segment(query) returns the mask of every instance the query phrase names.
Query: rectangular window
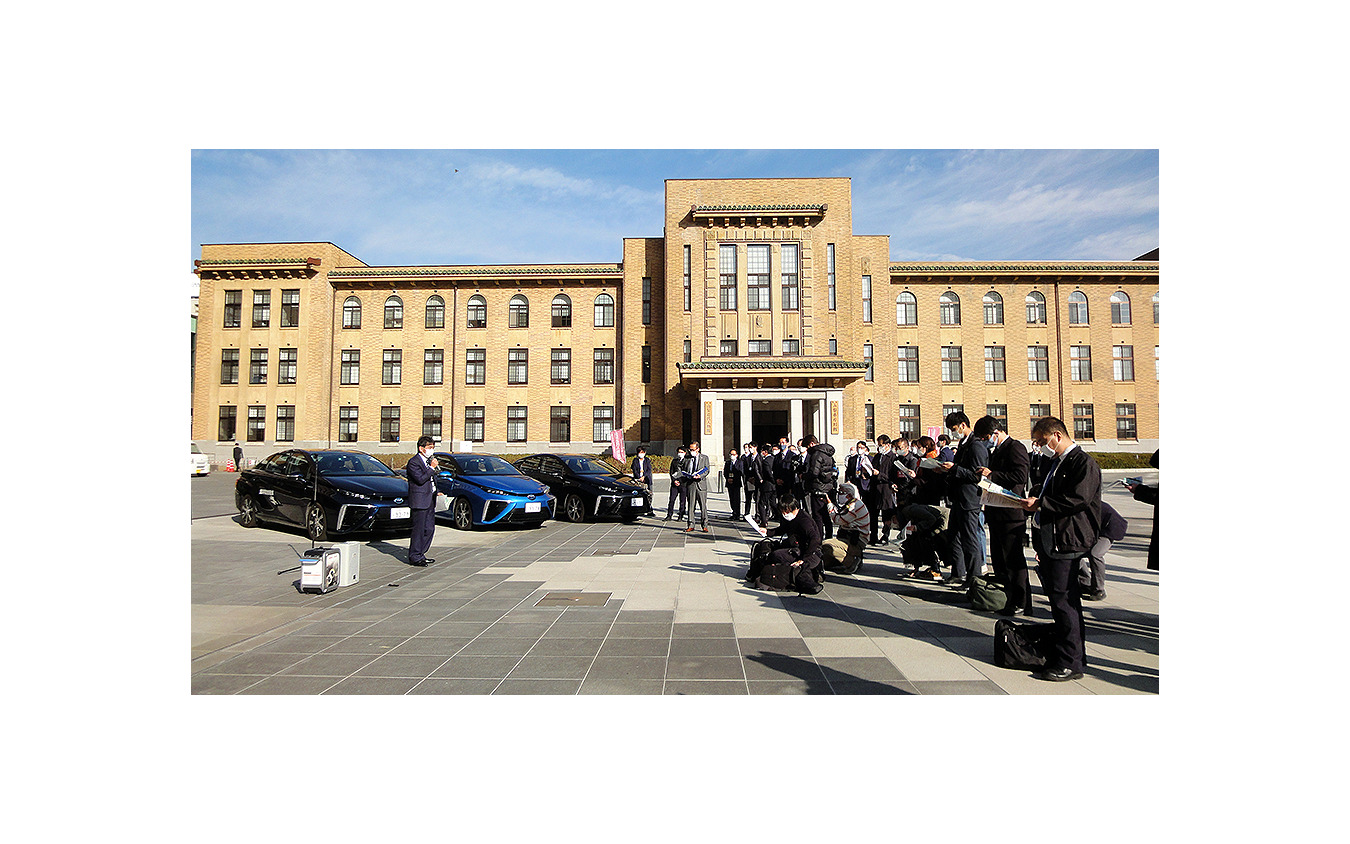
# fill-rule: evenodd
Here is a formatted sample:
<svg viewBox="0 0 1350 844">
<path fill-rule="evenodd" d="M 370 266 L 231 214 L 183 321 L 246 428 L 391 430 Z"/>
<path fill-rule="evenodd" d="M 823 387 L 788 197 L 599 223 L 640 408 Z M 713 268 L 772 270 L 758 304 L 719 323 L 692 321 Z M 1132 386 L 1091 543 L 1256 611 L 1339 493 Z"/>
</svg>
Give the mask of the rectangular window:
<svg viewBox="0 0 1350 844">
<path fill-rule="evenodd" d="M 247 442 L 263 442 L 265 438 L 265 406 L 249 406 L 248 410 L 247 431 Z"/>
<path fill-rule="evenodd" d="M 1005 351 L 1005 346 L 985 346 L 985 382 L 1006 382 Z"/>
<path fill-rule="evenodd" d="M 732 244 L 724 244 L 719 247 L 719 309 L 724 310 L 737 310 L 737 287 L 736 246 Z M 753 264 L 754 251 L 752 247 L 750 254 L 751 259 L 750 263 Z"/>
<path fill-rule="evenodd" d="M 1133 345 L 1118 345 L 1113 347 L 1113 372 L 1115 381 L 1134 381 L 1134 368 Z"/>
<path fill-rule="evenodd" d="M 640 442 L 647 443 L 651 441 L 651 408 L 647 404 L 641 407 L 640 416 Z"/>
<path fill-rule="evenodd" d="M 838 343 L 836 338 L 830 338 L 828 341 L 828 353 L 833 356 L 838 354 Z"/>
<path fill-rule="evenodd" d="M 785 356 L 800 356 L 800 340 L 795 338 L 787 338 L 782 341 L 782 354 Z"/>
<path fill-rule="evenodd" d="M 1030 404 L 1030 421 L 1033 428 L 1038 421 L 1051 415 L 1051 409 L 1049 404 Z"/>
<path fill-rule="evenodd" d="M 868 441 L 874 441 L 876 436 L 875 429 L 875 408 L 874 404 L 869 402 L 865 404 L 864 413 L 864 424 L 865 434 L 864 438 Z"/>
<path fill-rule="evenodd" d="M 1082 345 L 1070 346 L 1071 380 L 1077 382 L 1088 382 L 1092 381 L 1090 346 Z"/>
<path fill-rule="evenodd" d="M 720 341 L 719 352 L 719 356 L 736 356 L 738 353 L 738 341 L 734 339 Z"/>
<path fill-rule="evenodd" d="M 798 244 L 783 244 L 781 248 L 781 309 L 785 311 L 799 309 L 799 301 Z"/>
<path fill-rule="evenodd" d="M 1095 440 L 1095 435 L 1093 413 L 1093 404 L 1073 404 L 1074 421 L 1074 440 Z"/>
<path fill-rule="evenodd" d="M 898 381 L 902 383 L 917 383 L 919 379 L 919 351 L 917 347 L 910 346 L 897 347 L 898 371 Z"/>
<path fill-rule="evenodd" d="M 685 363 L 691 362 L 692 355 L 691 342 L 688 338 L 683 341 L 683 359 Z"/>
<path fill-rule="evenodd" d="M 400 440 L 401 407 L 381 407 L 380 441 L 388 443 L 396 442 Z"/>
<path fill-rule="evenodd" d="M 384 350 L 382 366 L 382 385 L 396 385 L 401 384 L 401 350 Z"/>
<path fill-rule="evenodd" d="M 750 340 L 747 344 L 748 348 L 747 351 L 749 356 L 767 356 L 772 354 L 771 340 Z"/>
<path fill-rule="evenodd" d="M 643 277 L 642 282 L 642 325 L 651 325 L 651 308 L 652 286 L 650 277 Z"/>
<path fill-rule="evenodd" d="M 422 435 L 432 437 L 438 440 L 442 437 L 442 421 L 443 409 L 439 406 L 424 406 L 422 417 Z"/>
<path fill-rule="evenodd" d="M 941 348 L 941 369 L 943 382 L 963 382 L 962 361 L 962 348 L 947 346 Z"/>
<path fill-rule="evenodd" d="M 225 290 L 224 295 L 223 328 L 239 328 L 241 323 L 242 301 L 242 290 Z"/>
<path fill-rule="evenodd" d="M 342 350 L 341 355 L 340 384 L 345 385 L 354 385 L 359 383 L 360 350 Z"/>
<path fill-rule="evenodd" d="M 555 296 L 551 304 L 551 326 L 554 328 L 570 328 L 572 324 L 571 307 L 570 299 L 563 295 Z"/>
<path fill-rule="evenodd" d="M 862 278 L 862 314 L 864 323 L 872 323 L 872 280 L 870 275 L 864 275 Z"/>
<path fill-rule="evenodd" d="M 268 350 L 264 349 L 252 349 L 251 354 L 249 384 L 267 384 Z"/>
<path fill-rule="evenodd" d="M 1049 382 L 1048 359 L 1048 346 L 1028 346 L 1028 381 L 1033 382 Z"/>
<path fill-rule="evenodd" d="M 527 407 L 508 407 L 507 412 L 507 442 L 527 442 Z"/>
<path fill-rule="evenodd" d="M 299 323 L 300 293 L 299 289 L 281 290 L 281 306 L 280 323 L 281 327 L 297 327 Z"/>
<path fill-rule="evenodd" d="M 473 442 L 484 442 L 484 420 L 485 409 L 480 406 L 470 406 L 465 408 L 465 440 Z"/>
<path fill-rule="evenodd" d="M 747 293 L 749 310 L 771 310 L 771 247 L 766 244 L 747 245 Z"/>
<path fill-rule="evenodd" d="M 987 404 L 985 414 L 996 419 L 1006 427 L 1008 418 L 1008 410 L 1006 404 Z"/>
<path fill-rule="evenodd" d="M 551 407 L 550 412 L 550 443 L 571 442 L 570 419 L 570 407 Z"/>
<path fill-rule="evenodd" d="M 901 404 L 899 408 L 899 418 L 898 431 L 908 439 L 912 440 L 921 435 L 919 406 L 910 404 Z"/>
<path fill-rule="evenodd" d="M 831 243 L 827 245 L 827 289 L 828 309 L 832 311 L 836 310 L 836 275 L 835 252 L 835 244 Z"/>
<path fill-rule="evenodd" d="M 511 385 L 520 385 L 528 383 L 528 349 L 508 349 L 507 383 Z"/>
<path fill-rule="evenodd" d="M 297 367 L 298 353 L 296 348 L 281 348 L 279 352 L 278 384 L 297 384 Z"/>
<path fill-rule="evenodd" d="M 233 441 L 236 437 L 236 418 L 237 408 L 233 406 L 220 406 L 219 411 L 218 441 Z"/>
<path fill-rule="evenodd" d="M 953 413 L 964 412 L 964 404 L 945 404 L 943 407 L 943 416 L 944 432 L 949 434 L 953 439 L 953 448 L 955 448 L 955 432 L 945 427 L 945 419 Z"/>
<path fill-rule="evenodd" d="M 873 381 L 874 372 L 873 367 L 873 344 L 863 344 L 863 360 L 866 366 L 865 381 Z"/>
<path fill-rule="evenodd" d="M 270 326 L 270 290 L 254 290 L 252 313 L 252 328 L 265 328 Z"/>
<path fill-rule="evenodd" d="M 650 345 L 642 345 L 641 376 L 642 384 L 649 384 L 651 381 L 651 372 L 652 362 Z"/>
<path fill-rule="evenodd" d="M 691 246 L 686 244 L 683 248 L 683 308 L 688 313 L 691 309 L 692 292 L 691 294 Z"/>
<path fill-rule="evenodd" d="M 593 411 L 593 442 L 608 442 L 613 428 L 613 407 L 607 406 L 594 406 Z"/>
<path fill-rule="evenodd" d="M 339 412 L 339 425 L 338 438 L 340 442 L 356 442 L 358 438 L 358 407 L 340 407 Z"/>
<path fill-rule="evenodd" d="M 485 385 L 486 354 L 484 349 L 466 349 L 465 379 L 466 385 Z"/>
<path fill-rule="evenodd" d="M 426 349 L 424 353 L 424 385 L 439 385 L 443 384 L 444 351 L 440 349 Z"/>
<path fill-rule="evenodd" d="M 276 442 L 294 442 L 295 420 L 295 406 L 278 406 L 276 422 Z"/>
<path fill-rule="evenodd" d="M 239 370 L 239 349 L 222 349 L 221 370 L 221 378 L 220 383 L 223 385 L 229 385 L 238 384 Z"/>
<path fill-rule="evenodd" d="M 1137 441 L 1136 406 L 1132 403 L 1117 403 L 1116 408 L 1116 414 L 1117 440 Z"/>
<path fill-rule="evenodd" d="M 1155 345 L 1155 380 L 1160 380 L 1160 367 L 1159 346 Z"/>
<path fill-rule="evenodd" d="M 552 349 L 551 353 L 550 368 L 550 383 L 556 385 L 565 385 L 570 384 L 571 349 Z"/>
<path fill-rule="evenodd" d="M 599 348 L 594 350 L 594 383 L 598 385 L 614 384 L 614 350 L 606 348 Z"/>
</svg>

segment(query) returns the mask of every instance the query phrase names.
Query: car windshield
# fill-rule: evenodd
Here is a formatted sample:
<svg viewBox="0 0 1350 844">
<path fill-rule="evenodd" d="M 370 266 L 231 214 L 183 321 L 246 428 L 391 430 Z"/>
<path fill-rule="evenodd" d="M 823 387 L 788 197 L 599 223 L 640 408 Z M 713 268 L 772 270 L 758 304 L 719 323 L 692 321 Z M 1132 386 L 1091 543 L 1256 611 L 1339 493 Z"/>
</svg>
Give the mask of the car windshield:
<svg viewBox="0 0 1350 844">
<path fill-rule="evenodd" d="M 615 474 L 616 470 L 609 464 L 603 461 L 587 457 L 570 456 L 562 458 L 569 468 L 577 474 Z"/>
<path fill-rule="evenodd" d="M 366 475 L 387 476 L 395 474 L 387 466 L 369 455 L 357 453 L 321 453 L 316 455 L 319 471 L 323 476 L 356 475 Z"/>
<path fill-rule="evenodd" d="M 482 475 L 517 476 L 521 474 L 511 463 L 499 457 L 488 455 L 438 455 L 438 459 L 449 458 L 456 472 L 466 475 Z"/>
<path fill-rule="evenodd" d="M 191 454 L 200 454 L 202 453 L 196 443 L 192 443 L 191 448 Z"/>
</svg>

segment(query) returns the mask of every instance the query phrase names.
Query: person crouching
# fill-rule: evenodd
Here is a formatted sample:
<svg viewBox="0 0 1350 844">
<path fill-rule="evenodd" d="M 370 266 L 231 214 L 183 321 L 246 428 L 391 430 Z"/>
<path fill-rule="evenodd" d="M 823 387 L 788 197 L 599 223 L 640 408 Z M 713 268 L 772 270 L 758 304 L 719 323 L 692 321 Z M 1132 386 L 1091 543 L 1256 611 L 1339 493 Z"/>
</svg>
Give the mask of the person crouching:
<svg viewBox="0 0 1350 844">
<path fill-rule="evenodd" d="M 770 566 L 783 565 L 790 566 L 792 573 L 792 588 L 803 594 L 818 594 L 824 589 L 820 582 L 822 577 L 821 534 L 813 519 L 802 513 L 799 502 L 792 495 L 783 495 L 778 500 L 778 510 L 782 517 L 782 523 L 768 532 L 770 536 L 785 536 L 788 540 L 783 546 L 773 551 L 765 563 Z M 756 578 L 750 585 L 756 588 L 766 588 Z"/>
<path fill-rule="evenodd" d="M 829 509 L 830 518 L 837 527 L 836 537 L 822 541 L 823 566 L 850 574 L 856 572 L 860 566 L 867 541 L 870 522 L 870 513 L 856 486 L 851 483 L 840 484 L 838 507 L 831 505 Z"/>
</svg>

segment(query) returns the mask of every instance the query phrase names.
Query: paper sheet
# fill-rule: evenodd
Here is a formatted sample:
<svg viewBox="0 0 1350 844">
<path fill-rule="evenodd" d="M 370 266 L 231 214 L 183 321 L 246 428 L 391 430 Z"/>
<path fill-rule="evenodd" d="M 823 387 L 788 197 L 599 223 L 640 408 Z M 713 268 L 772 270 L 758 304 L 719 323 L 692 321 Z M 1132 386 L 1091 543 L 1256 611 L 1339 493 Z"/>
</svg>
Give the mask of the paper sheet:
<svg viewBox="0 0 1350 844">
<path fill-rule="evenodd" d="M 767 530 L 756 522 L 753 516 L 749 514 L 744 516 L 744 520 L 754 528 L 761 536 L 766 537 L 767 535 Z"/>
</svg>

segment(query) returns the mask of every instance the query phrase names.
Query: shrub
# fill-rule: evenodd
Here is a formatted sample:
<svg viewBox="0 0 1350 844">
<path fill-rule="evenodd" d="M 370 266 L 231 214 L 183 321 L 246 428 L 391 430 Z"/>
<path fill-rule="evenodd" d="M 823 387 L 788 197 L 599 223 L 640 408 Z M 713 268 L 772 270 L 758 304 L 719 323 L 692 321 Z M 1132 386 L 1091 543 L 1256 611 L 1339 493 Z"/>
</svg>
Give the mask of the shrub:
<svg viewBox="0 0 1350 844">
<path fill-rule="evenodd" d="M 1142 454 L 1138 453 L 1116 452 L 1089 452 L 1096 461 L 1101 469 L 1132 469 L 1139 468 L 1148 470 L 1152 468 L 1149 464 L 1151 453 Z"/>
</svg>

